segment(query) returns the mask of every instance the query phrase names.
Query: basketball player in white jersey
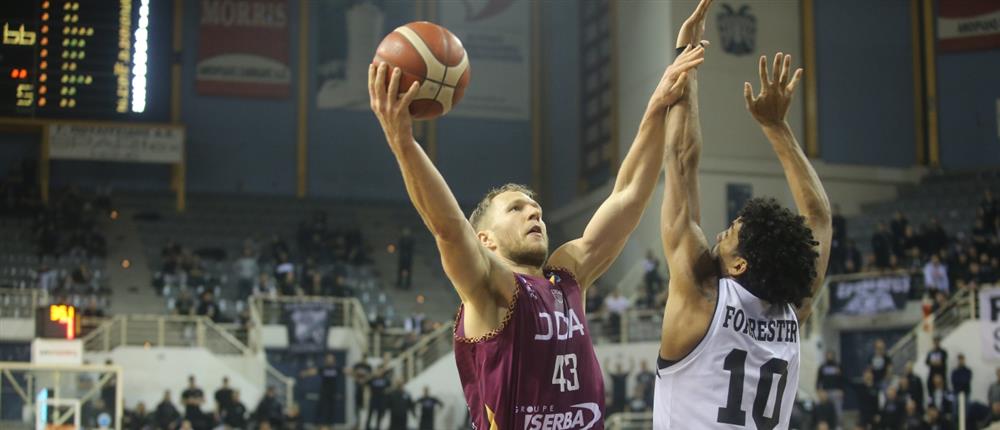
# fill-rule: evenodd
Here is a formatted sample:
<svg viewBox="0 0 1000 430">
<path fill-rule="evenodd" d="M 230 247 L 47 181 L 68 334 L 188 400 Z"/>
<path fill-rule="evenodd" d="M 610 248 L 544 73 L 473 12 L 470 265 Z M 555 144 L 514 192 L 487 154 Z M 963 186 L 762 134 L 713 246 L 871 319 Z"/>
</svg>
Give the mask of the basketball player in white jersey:
<svg viewBox="0 0 1000 430">
<path fill-rule="evenodd" d="M 779 159 L 792 192 L 798 214 L 780 206 L 774 199 L 751 199 L 729 228 L 716 236 L 716 244 L 710 247 L 700 226 L 699 188 L 697 176 L 701 142 L 697 101 L 697 70 L 689 74 L 687 97 L 673 106 L 667 116 L 666 181 L 661 217 L 663 242 L 671 276 L 663 323 L 654 402 L 654 429 L 787 429 L 798 383 L 800 321 L 805 321 L 814 294 L 827 267 L 832 230 L 830 205 L 823 186 L 795 139 L 785 118 L 802 70 L 790 71 L 790 57 L 776 54 L 772 74 L 768 75 L 765 56 L 760 59 L 761 92 L 755 97 L 748 82 L 744 89 L 748 110 L 762 128 Z M 705 11 L 711 0 L 704 0 L 682 28 L 677 46 L 698 43 L 703 32 Z"/>
</svg>

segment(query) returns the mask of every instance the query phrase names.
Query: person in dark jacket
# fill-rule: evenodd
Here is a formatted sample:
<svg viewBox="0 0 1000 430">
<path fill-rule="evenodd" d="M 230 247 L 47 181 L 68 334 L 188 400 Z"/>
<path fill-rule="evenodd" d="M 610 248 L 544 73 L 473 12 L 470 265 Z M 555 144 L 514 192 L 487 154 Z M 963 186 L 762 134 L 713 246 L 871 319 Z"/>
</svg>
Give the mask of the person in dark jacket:
<svg viewBox="0 0 1000 430">
<path fill-rule="evenodd" d="M 436 409 L 442 407 L 443 403 L 438 398 L 431 396 L 429 388 L 425 386 L 423 397 L 417 400 L 417 403 L 421 409 L 420 418 L 419 430 L 434 430 Z"/>
<path fill-rule="evenodd" d="M 957 354 L 958 363 L 956 367 L 951 373 L 953 390 L 956 395 L 961 392 L 965 394 L 967 398 L 970 394 L 971 388 L 972 373 L 971 369 L 966 366 L 964 354 Z"/>
<path fill-rule="evenodd" d="M 415 404 L 409 393 L 404 389 L 402 380 L 397 379 L 393 384 L 387 395 L 387 405 L 390 417 L 390 430 L 408 430 L 408 421 L 409 415 L 415 415 L 414 408 Z"/>
<path fill-rule="evenodd" d="M 830 400 L 826 391 L 822 389 L 817 391 L 817 402 L 814 409 L 814 422 L 818 426 L 820 422 L 825 422 L 830 429 L 836 429 L 838 425 L 838 414 L 835 405 Z"/>
<path fill-rule="evenodd" d="M 260 400 L 254 413 L 254 417 L 258 423 L 267 422 L 274 428 L 282 428 L 284 424 L 284 418 L 283 407 L 278 400 L 274 387 L 269 386 L 264 397 Z"/>
<path fill-rule="evenodd" d="M 154 413 L 154 424 L 160 429 L 173 430 L 178 428 L 181 415 L 170 399 L 171 395 L 170 391 L 166 390 L 162 401 L 158 404 Z"/>
</svg>

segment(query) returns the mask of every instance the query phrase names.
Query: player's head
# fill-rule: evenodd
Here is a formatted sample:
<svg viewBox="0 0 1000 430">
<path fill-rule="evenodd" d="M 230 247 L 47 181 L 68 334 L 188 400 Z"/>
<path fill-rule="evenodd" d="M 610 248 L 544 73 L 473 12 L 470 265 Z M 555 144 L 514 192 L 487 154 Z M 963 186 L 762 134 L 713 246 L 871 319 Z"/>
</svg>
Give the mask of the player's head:
<svg viewBox="0 0 1000 430">
<path fill-rule="evenodd" d="M 525 186 L 516 184 L 507 184 L 500 187 L 492 189 L 479 203 L 472 213 L 469 220 L 482 244 L 487 248 L 516 264 L 538 267 L 543 266 L 548 256 L 548 243 L 547 230 L 542 217 L 542 209 L 534 199 L 535 193 Z"/>
<path fill-rule="evenodd" d="M 717 235 L 712 254 L 718 262 L 722 276 L 732 277 L 756 296 L 772 304 L 791 304 L 797 307 L 811 295 L 811 285 L 816 276 L 815 261 L 818 255 L 814 248 L 817 244 L 804 218 L 783 207 L 773 199 L 754 198 L 747 202 L 729 228 Z"/>
</svg>

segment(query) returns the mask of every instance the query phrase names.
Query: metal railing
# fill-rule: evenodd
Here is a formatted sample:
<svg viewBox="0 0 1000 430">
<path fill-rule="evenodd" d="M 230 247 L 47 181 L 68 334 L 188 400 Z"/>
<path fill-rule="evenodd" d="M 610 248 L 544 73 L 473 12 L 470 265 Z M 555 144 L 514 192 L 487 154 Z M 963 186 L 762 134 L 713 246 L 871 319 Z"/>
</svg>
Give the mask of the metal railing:
<svg viewBox="0 0 1000 430">
<path fill-rule="evenodd" d="M 442 324 L 431 332 L 423 336 L 415 344 L 404 350 L 390 362 L 389 367 L 396 370 L 394 375 L 401 378 L 405 384 L 443 356 L 451 352 L 453 347 L 452 336 L 454 324 L 450 323 Z"/>
<path fill-rule="evenodd" d="M 605 422 L 605 428 L 608 430 L 646 430 L 652 428 L 653 416 L 653 412 L 642 412 L 638 413 L 630 412 L 622 412 L 611 415 Z"/>
<path fill-rule="evenodd" d="M 363 334 L 367 335 L 371 329 L 363 307 L 357 298 L 339 298 L 320 296 L 280 296 L 274 297 L 259 295 L 250 297 L 251 319 L 257 328 L 269 324 L 284 324 L 285 304 L 321 304 L 330 306 L 331 312 L 329 320 L 331 327 L 344 327 L 353 329 Z M 257 350 L 260 346 L 260 339 L 251 339 L 249 343 Z M 369 351 L 367 336 L 363 336 L 362 351 Z"/>
<path fill-rule="evenodd" d="M 48 302 L 48 296 L 45 291 L 36 289 L 1 288 L 0 291 L 0 318 L 13 318 L 34 319 L 36 310 L 39 306 Z"/>
<path fill-rule="evenodd" d="M 285 375 L 275 368 L 265 359 L 265 386 L 274 387 L 279 398 L 283 397 L 285 400 L 284 404 L 286 408 L 294 403 L 295 385 L 295 379 Z"/>
<path fill-rule="evenodd" d="M 248 355 L 254 352 L 232 334 L 205 316 L 141 315 L 119 315 L 110 319 L 83 337 L 85 351 L 108 352 L 120 346 L 185 347 L 202 347 L 216 354 L 231 355 Z"/>
<path fill-rule="evenodd" d="M 918 345 L 918 337 L 921 330 L 932 330 L 935 336 L 945 337 L 966 320 L 975 318 L 977 295 L 975 291 L 964 289 L 956 293 L 932 315 L 925 318 L 892 346 L 888 349 L 888 354 L 892 361 L 893 374 L 902 373 L 907 362 L 917 361 Z M 929 321 L 933 326 L 928 325 Z"/>
<path fill-rule="evenodd" d="M 621 343 L 659 341 L 661 337 L 663 309 L 628 309 L 618 319 L 618 326 L 614 328 L 613 315 L 609 312 L 596 313 L 588 318 L 588 322 L 594 343 Z"/>
</svg>

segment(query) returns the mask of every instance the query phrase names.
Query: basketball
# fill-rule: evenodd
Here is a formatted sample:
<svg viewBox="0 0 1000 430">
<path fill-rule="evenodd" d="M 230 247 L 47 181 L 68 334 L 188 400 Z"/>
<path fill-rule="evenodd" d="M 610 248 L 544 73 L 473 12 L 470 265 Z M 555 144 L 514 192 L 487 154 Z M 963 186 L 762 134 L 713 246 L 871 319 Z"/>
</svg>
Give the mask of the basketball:
<svg viewBox="0 0 1000 430">
<path fill-rule="evenodd" d="M 431 119 L 448 113 L 462 98 L 471 76 L 468 56 L 460 40 L 446 28 L 430 22 L 411 22 L 392 31 L 378 45 L 373 63 L 378 65 L 384 62 L 391 67 L 399 67 L 402 72 L 399 88 L 401 94 L 406 92 L 415 81 L 420 83 L 419 90 L 409 109 L 414 119 Z"/>
</svg>

